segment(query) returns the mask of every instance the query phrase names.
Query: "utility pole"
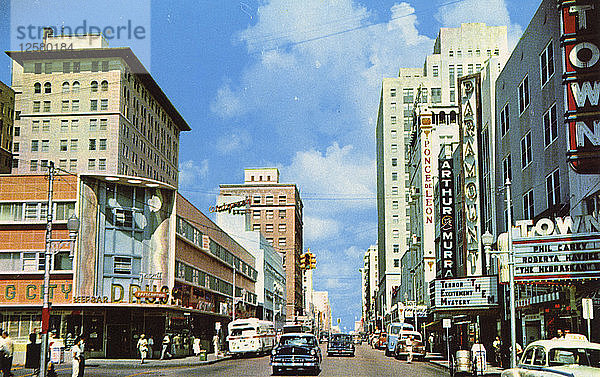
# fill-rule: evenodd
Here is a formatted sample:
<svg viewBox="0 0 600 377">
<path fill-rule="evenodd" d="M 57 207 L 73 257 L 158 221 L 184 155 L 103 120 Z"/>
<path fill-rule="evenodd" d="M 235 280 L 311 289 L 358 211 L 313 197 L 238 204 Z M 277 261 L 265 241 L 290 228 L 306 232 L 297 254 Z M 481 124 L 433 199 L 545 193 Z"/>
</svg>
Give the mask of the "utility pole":
<svg viewBox="0 0 600 377">
<path fill-rule="evenodd" d="M 235 321 L 236 319 L 236 269 L 235 262 L 234 260 L 233 267 L 233 295 L 232 293 L 233 301 L 232 299 L 233 304 L 232 317 L 232 321 Z"/>
<path fill-rule="evenodd" d="M 43 297 L 42 318 L 41 341 L 40 366 L 40 377 L 46 377 L 47 373 L 48 334 L 49 326 L 50 307 L 49 302 L 50 268 L 52 252 L 52 231 L 53 209 L 53 191 L 54 169 L 54 161 L 48 161 L 48 189 L 47 212 L 47 222 L 45 238 L 45 254 L 44 277 Z"/>
<path fill-rule="evenodd" d="M 511 337 L 511 368 L 515 368 L 517 364 L 516 335 L 516 321 L 515 298 L 515 259 L 512 241 L 512 211 L 511 206 L 512 202 L 511 197 L 511 182 L 509 178 L 507 178 L 505 183 L 506 187 L 507 215 L 508 219 L 507 218 L 508 227 L 507 225 L 509 262 L 509 280 L 510 302 L 510 315 Z"/>
</svg>

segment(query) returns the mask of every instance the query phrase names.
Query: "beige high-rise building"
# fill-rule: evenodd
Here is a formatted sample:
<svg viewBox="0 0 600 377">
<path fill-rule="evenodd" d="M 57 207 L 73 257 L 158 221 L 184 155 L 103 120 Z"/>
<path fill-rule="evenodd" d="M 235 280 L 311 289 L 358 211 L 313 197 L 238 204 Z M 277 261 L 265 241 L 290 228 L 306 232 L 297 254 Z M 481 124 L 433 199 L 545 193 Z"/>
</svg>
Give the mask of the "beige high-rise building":
<svg viewBox="0 0 600 377">
<path fill-rule="evenodd" d="M 0 81 L 0 174 L 11 173 L 12 155 L 11 151 L 13 147 L 13 127 L 15 103 L 15 95 L 13 90 L 7 85 Z"/>
<path fill-rule="evenodd" d="M 12 87 L 16 93 L 15 143 L 19 149 L 15 152 L 12 172 L 16 174 L 39 174 L 45 171 L 43 167 L 51 160 L 58 167 L 69 172 L 106 175 L 137 176 L 165 183 L 177 188 L 179 136 L 181 131 L 190 131 L 189 126 L 129 47 L 110 48 L 102 35 L 74 36 L 53 36 L 48 31 L 44 43 L 68 48 L 39 52 L 10 51 L 6 53 L 13 59 Z"/>
<path fill-rule="evenodd" d="M 279 183 L 279 171 L 275 168 L 265 168 L 261 169 L 244 169 L 244 184 L 220 184 L 220 196 L 241 196 L 249 199 L 249 210 L 252 214 L 250 218 L 250 230 L 260 231 L 271 245 L 283 256 L 284 266 L 286 273 L 286 311 L 288 319 L 304 314 L 303 301 L 303 290 L 302 271 L 299 265 L 300 256 L 303 251 L 303 222 L 302 218 L 303 206 L 298 189 L 295 184 Z"/>
</svg>

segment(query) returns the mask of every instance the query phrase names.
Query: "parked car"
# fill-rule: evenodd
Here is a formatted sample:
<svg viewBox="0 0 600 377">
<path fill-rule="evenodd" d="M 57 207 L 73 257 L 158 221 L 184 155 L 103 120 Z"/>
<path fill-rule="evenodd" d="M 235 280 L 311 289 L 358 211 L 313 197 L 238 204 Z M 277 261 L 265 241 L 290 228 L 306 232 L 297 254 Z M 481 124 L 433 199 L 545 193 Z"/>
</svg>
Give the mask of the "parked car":
<svg viewBox="0 0 600 377">
<path fill-rule="evenodd" d="M 379 335 L 376 339 L 374 348 L 382 350 L 385 349 L 387 342 L 387 333 L 383 332 L 379 334 Z"/>
<path fill-rule="evenodd" d="M 596 377 L 600 376 L 600 344 L 589 342 L 585 336 L 577 334 L 568 334 L 564 338 L 548 340 L 541 340 L 530 343 L 526 348 L 517 367 L 503 371 L 501 377 L 558 377 L 562 376 L 581 377 Z"/>
<path fill-rule="evenodd" d="M 337 355 L 346 355 L 355 356 L 355 348 L 353 343 L 353 339 L 352 335 L 346 334 L 334 334 L 330 336 L 330 340 L 327 345 L 327 352 L 328 356 Z"/>
<path fill-rule="evenodd" d="M 399 334 L 398 341 L 395 348 L 394 353 L 395 357 L 407 357 L 409 353 L 406 344 L 406 340 L 408 337 L 412 337 L 412 355 L 415 360 L 421 360 L 425 358 L 426 352 L 425 346 L 423 342 L 422 337 L 420 333 L 416 331 L 402 330 Z"/>
<path fill-rule="evenodd" d="M 359 334 L 355 334 L 354 336 L 353 334 L 353 338 L 354 344 L 360 345 L 361 343 L 362 345 L 362 336 Z"/>
<path fill-rule="evenodd" d="M 273 350 L 271 354 L 271 365 L 273 369 L 273 374 L 276 375 L 287 369 L 292 369 L 296 370 L 301 369 L 311 371 L 316 374 L 320 373 L 322 357 L 321 352 L 317 338 L 313 334 L 307 333 L 290 333 L 282 335 L 278 344 Z"/>
<path fill-rule="evenodd" d="M 404 330 L 414 330 L 414 326 L 412 324 L 400 322 L 392 322 L 387 327 L 387 334 L 388 334 L 386 343 L 385 354 L 387 356 L 391 356 L 395 354 L 396 347 L 399 340 L 400 332 Z"/>
</svg>

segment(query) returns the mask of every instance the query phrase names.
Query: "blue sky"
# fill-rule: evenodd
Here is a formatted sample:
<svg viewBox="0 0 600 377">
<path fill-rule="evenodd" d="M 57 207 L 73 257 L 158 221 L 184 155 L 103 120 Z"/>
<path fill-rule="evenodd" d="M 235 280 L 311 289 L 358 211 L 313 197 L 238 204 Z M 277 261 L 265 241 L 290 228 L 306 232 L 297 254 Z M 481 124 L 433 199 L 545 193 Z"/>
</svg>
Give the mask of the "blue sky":
<svg viewBox="0 0 600 377">
<path fill-rule="evenodd" d="M 509 43 L 514 45 L 539 5 L 539 0 L 415 0 L 406 2 L 383 0 L 320 0 L 224 1 L 204 0 L 171 2 L 157 1 L 126 2 L 111 0 L 100 2 L 78 2 L 76 8 L 67 0 L 0 0 L 0 46 L 3 50 L 17 49 L 22 41 L 16 27 L 30 25 L 65 25 L 75 27 L 83 23 L 104 27 L 126 25 L 127 21 L 144 28 L 144 38 L 120 38 L 109 41 L 112 47 L 131 46 L 190 125 L 193 131 L 182 134 L 180 150 L 180 188 L 183 194 L 205 213 L 214 204 L 220 183 L 242 183 L 244 168 L 279 167 L 282 182 L 298 184 L 304 203 L 305 243 L 316 255 L 315 290 L 329 290 L 333 319 L 342 318 L 342 327 L 353 328 L 354 320 L 360 318 L 360 269 L 364 252 L 377 239 L 375 139 L 374 134 L 381 79 L 396 76 L 400 67 L 422 67 L 425 55 L 430 53 L 440 27 L 456 27 L 462 22 L 484 22 L 490 25 L 509 25 Z M 0 57 L 0 80 L 10 84 L 10 61 L 3 53 Z"/>
</svg>

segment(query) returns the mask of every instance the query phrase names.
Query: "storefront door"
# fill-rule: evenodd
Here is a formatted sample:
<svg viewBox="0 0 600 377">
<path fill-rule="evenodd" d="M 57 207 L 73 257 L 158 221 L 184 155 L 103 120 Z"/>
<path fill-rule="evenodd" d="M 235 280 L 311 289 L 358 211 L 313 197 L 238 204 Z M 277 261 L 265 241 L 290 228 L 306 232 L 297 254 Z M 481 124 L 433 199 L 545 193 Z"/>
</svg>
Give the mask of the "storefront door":
<svg viewBox="0 0 600 377">
<path fill-rule="evenodd" d="M 107 345 L 106 354 L 107 358 L 123 358 L 130 357 L 130 341 L 129 326 L 120 324 L 107 324 Z"/>
</svg>

